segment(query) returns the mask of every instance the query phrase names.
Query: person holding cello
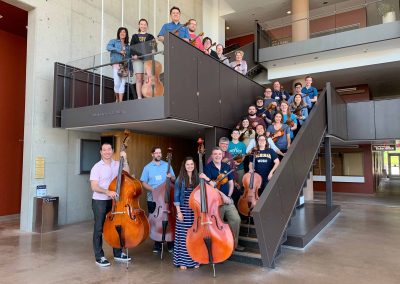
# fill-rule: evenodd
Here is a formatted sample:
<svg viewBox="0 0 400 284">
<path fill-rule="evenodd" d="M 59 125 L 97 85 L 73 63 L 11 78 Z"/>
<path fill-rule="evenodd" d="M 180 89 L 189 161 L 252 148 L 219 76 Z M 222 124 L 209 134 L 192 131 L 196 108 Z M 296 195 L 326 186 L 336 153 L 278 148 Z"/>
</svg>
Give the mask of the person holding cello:
<svg viewBox="0 0 400 284">
<path fill-rule="evenodd" d="M 172 32 L 177 34 L 178 36 L 186 41 L 190 41 L 190 37 L 189 32 L 186 26 L 186 24 L 181 24 L 180 21 L 181 12 L 179 8 L 175 6 L 173 6 L 170 10 L 170 14 L 171 22 L 163 25 L 158 35 L 158 39 L 162 42 L 164 42 L 165 36 L 168 32 Z"/>
<path fill-rule="evenodd" d="M 110 184 L 118 174 L 119 162 L 112 159 L 113 151 L 112 145 L 106 142 L 101 145 L 100 151 L 101 160 L 94 165 L 90 173 L 90 178 L 91 188 L 93 192 L 92 201 L 92 207 L 94 218 L 93 243 L 93 247 L 96 263 L 98 265 L 102 267 L 110 266 L 110 263 L 104 255 L 104 252 L 102 248 L 103 238 L 103 228 L 105 219 L 107 214 L 112 208 L 112 199 L 117 196 L 117 192 L 108 190 Z M 114 261 L 125 262 L 132 260 L 119 249 L 113 248 Z M 129 165 L 124 151 L 121 151 L 120 155 L 125 158 L 124 159 L 123 171 L 129 172 Z"/>
<path fill-rule="evenodd" d="M 172 182 L 175 182 L 175 175 L 171 166 L 170 173 L 167 175 L 168 163 L 162 160 L 162 152 L 160 147 L 154 146 L 151 151 L 152 161 L 145 166 L 142 173 L 140 180 L 144 189 L 147 190 L 147 202 L 149 214 L 154 213 L 156 205 L 153 201 L 153 197 L 152 192 L 160 185 L 165 182 L 168 176 Z M 155 241 L 153 249 L 153 253 L 157 253 L 161 252 L 161 242 Z M 173 249 L 173 242 L 167 242 L 168 251 L 172 253 Z"/>
<path fill-rule="evenodd" d="M 257 139 L 257 150 L 255 156 L 255 161 L 253 165 L 253 158 L 251 155 L 250 159 L 249 170 L 258 173 L 262 178 L 262 183 L 260 188 L 258 191 L 259 196 L 260 196 L 277 168 L 280 162 L 277 154 L 272 149 L 268 147 L 267 138 L 265 135 L 259 135 Z"/>
<path fill-rule="evenodd" d="M 174 204 L 176 207 L 177 217 L 175 231 L 175 236 L 173 258 L 174 265 L 180 267 L 181 270 L 185 270 L 188 268 L 198 268 L 200 264 L 192 260 L 187 250 L 186 244 L 187 230 L 193 225 L 194 219 L 194 212 L 189 206 L 189 200 L 191 192 L 199 185 L 199 177 L 193 157 L 186 157 L 182 163 L 178 178 L 176 179 L 174 193 Z"/>
<path fill-rule="evenodd" d="M 233 181 L 234 177 L 228 164 L 222 162 L 223 152 L 219 147 L 214 147 L 211 155 L 212 161 L 207 164 L 204 168 L 204 172 L 198 176 L 203 179 L 212 186 L 218 188 L 224 204 L 220 207 L 220 211 L 221 219 L 225 219 L 228 223 L 233 233 L 235 241 L 235 249 L 240 251 L 244 249 L 243 247 L 238 245 L 238 239 L 241 221 L 241 219 L 232 199 L 232 196 L 234 188 L 234 183 Z M 223 184 L 216 183 L 217 178 L 220 174 L 227 175 L 227 182 Z"/>
</svg>

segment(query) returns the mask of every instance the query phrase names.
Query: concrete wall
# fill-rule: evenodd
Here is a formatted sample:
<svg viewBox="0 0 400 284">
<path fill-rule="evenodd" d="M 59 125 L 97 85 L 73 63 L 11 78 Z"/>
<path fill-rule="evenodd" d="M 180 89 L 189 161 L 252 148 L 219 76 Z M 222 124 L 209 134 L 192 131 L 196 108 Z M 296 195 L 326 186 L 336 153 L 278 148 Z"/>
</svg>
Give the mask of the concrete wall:
<svg viewBox="0 0 400 284">
<path fill-rule="evenodd" d="M 20 226 L 22 230 L 32 231 L 33 198 L 36 194 L 35 189 L 38 184 L 47 184 L 48 194 L 60 196 L 59 221 L 60 225 L 91 219 L 90 198 L 90 192 L 87 175 L 79 175 L 77 171 L 79 164 L 79 141 L 83 138 L 96 138 L 99 134 L 66 131 L 52 128 L 53 65 L 56 61 L 65 63 L 81 58 L 104 52 L 106 44 L 110 39 L 115 37 L 117 28 L 123 24 L 130 30 L 130 34 L 136 31 L 138 17 L 147 17 L 150 25 L 150 32 L 158 32 L 162 24 L 167 21 L 170 6 L 177 5 L 182 9 L 182 22 L 192 17 L 198 19 L 199 31 L 202 30 L 203 15 L 202 0 L 188 1 L 178 0 L 160 1 L 140 0 L 124 1 L 124 20 L 122 24 L 122 2 L 116 1 L 105 1 L 104 26 L 104 36 L 101 38 L 101 1 L 78 0 L 64 1 L 51 0 L 47 1 L 37 0 L 6 0 L 11 4 L 28 10 L 28 26 L 26 80 L 26 92 L 23 169 Z M 36 157 L 45 157 L 45 177 L 41 179 L 34 179 Z"/>
</svg>

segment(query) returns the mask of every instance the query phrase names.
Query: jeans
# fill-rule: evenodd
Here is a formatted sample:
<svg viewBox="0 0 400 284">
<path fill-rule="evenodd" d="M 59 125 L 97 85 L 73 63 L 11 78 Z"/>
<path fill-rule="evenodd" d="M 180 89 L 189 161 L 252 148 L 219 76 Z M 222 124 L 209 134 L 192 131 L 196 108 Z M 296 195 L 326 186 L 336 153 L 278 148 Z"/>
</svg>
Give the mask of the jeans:
<svg viewBox="0 0 400 284">
<path fill-rule="evenodd" d="M 111 210 L 112 206 L 112 200 L 98 200 L 92 199 L 92 208 L 94 216 L 94 220 L 93 241 L 93 247 L 95 258 L 96 260 L 100 260 L 101 257 L 104 257 L 104 252 L 102 248 L 103 238 L 102 239 L 103 230 L 103 226 L 105 219 L 107 213 Z M 123 249 L 113 248 L 113 252 L 114 256 L 121 256 L 122 250 Z"/>
</svg>

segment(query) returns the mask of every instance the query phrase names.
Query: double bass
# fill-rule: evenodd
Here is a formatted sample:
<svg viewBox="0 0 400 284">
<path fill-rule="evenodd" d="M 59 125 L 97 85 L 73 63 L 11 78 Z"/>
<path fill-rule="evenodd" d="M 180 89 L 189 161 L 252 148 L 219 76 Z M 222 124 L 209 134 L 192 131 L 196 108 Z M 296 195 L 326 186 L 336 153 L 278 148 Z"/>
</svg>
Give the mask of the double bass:
<svg viewBox="0 0 400 284">
<path fill-rule="evenodd" d="M 259 198 L 258 191 L 261 186 L 262 182 L 262 177 L 257 173 L 253 170 L 252 172 L 247 173 L 243 176 L 242 181 L 244 189 L 244 192 L 239 199 L 237 204 L 238 210 L 243 216 L 250 217 L 251 212 Z M 257 151 L 252 151 L 253 157 L 252 163 L 254 168 L 255 162 Z"/>
<path fill-rule="evenodd" d="M 162 72 L 162 65 L 159 61 L 155 60 L 154 55 L 152 60 L 146 60 L 144 63 L 144 79 L 142 89 L 142 95 L 147 98 L 150 97 L 163 96 L 164 92 L 164 87 L 160 79 L 160 75 Z M 149 43 L 152 48 L 152 53 L 155 53 L 157 49 L 157 43 L 155 39 Z"/>
<path fill-rule="evenodd" d="M 123 170 L 124 158 L 121 156 L 117 177 L 110 183 L 108 190 L 115 191 L 118 195 L 113 199 L 112 210 L 106 215 L 103 233 L 104 239 L 111 247 L 125 249 L 128 256 L 128 249 L 137 246 L 147 239 L 149 234 L 149 223 L 145 213 L 140 207 L 139 202 L 139 197 L 142 192 L 141 182 L 124 171 Z M 129 132 L 125 130 L 125 137 L 121 146 L 121 151 L 123 151 L 127 148 L 126 143 L 129 136 Z"/>
<path fill-rule="evenodd" d="M 150 227 L 150 238 L 155 241 L 162 242 L 161 259 L 163 259 L 164 243 L 174 241 L 175 237 L 175 223 L 176 209 L 173 203 L 174 195 L 174 184 L 168 176 L 165 182 L 160 185 L 154 190 L 152 192 L 153 200 L 156 204 L 154 212 L 149 215 Z M 172 148 L 168 148 L 167 159 L 168 163 L 167 172 L 167 176 L 171 171 Z"/>
<path fill-rule="evenodd" d="M 234 239 L 233 234 L 228 224 L 224 223 L 221 218 L 219 212 L 219 208 L 223 203 L 219 190 L 205 183 L 204 179 L 200 179 L 200 183 L 192 192 L 189 199 L 189 206 L 194 212 L 195 216 L 193 224 L 187 233 L 186 243 L 188 253 L 193 260 L 201 264 L 212 264 L 214 278 L 215 276 L 215 264 L 222 262 L 229 258 L 232 254 L 234 249 Z M 203 163 L 202 159 L 204 154 L 204 149 L 203 140 L 199 138 L 198 142 L 199 166 L 199 172 L 203 174 Z"/>
</svg>

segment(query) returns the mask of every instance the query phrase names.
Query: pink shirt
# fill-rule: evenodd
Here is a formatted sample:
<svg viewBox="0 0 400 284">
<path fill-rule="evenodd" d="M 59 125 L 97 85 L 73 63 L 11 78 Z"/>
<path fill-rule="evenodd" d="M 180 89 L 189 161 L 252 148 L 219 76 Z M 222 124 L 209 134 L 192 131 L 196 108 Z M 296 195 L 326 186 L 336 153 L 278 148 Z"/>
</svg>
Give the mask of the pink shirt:
<svg viewBox="0 0 400 284">
<path fill-rule="evenodd" d="M 112 160 L 111 164 L 110 165 L 106 164 L 103 160 L 100 160 L 99 162 L 95 164 L 91 170 L 90 175 L 90 181 L 98 181 L 98 185 L 102 188 L 107 190 L 109 186 L 112 181 L 118 174 L 119 165 L 119 161 Z M 93 192 L 93 193 L 92 199 L 99 200 L 107 200 L 111 199 L 110 197 L 105 194 L 96 192 Z"/>
<path fill-rule="evenodd" d="M 197 36 L 195 33 L 190 33 L 190 38 L 192 39 L 196 38 L 196 36 L 197 38 L 195 41 L 195 42 L 194 46 L 201 50 L 202 51 L 204 51 L 204 47 L 202 43 L 201 37 L 198 37 Z"/>
</svg>

